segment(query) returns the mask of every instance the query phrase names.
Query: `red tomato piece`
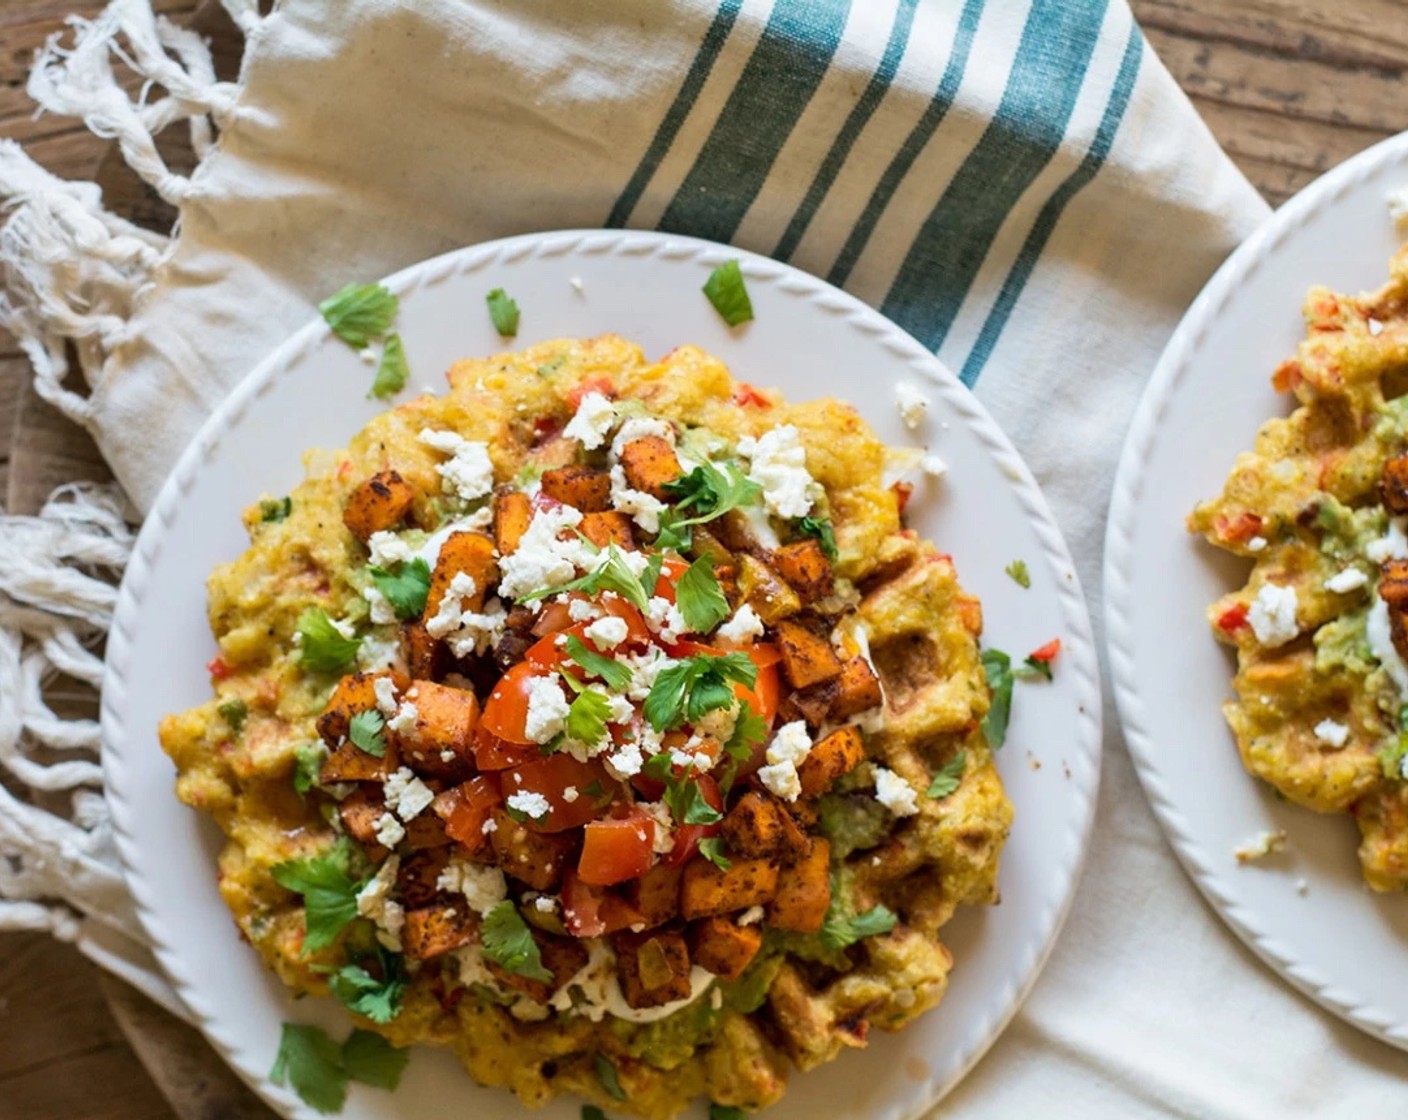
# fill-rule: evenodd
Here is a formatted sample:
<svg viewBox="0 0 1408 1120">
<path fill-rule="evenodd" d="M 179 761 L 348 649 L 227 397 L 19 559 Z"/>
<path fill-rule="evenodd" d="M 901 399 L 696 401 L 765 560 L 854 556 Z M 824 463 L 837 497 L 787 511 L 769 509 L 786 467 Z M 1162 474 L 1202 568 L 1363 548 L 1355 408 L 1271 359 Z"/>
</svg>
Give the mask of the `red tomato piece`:
<svg viewBox="0 0 1408 1120">
<path fill-rule="evenodd" d="M 1222 613 L 1217 620 L 1217 626 L 1225 632 L 1231 634 L 1248 625 L 1249 606 L 1245 603 L 1237 603 Z"/>
<path fill-rule="evenodd" d="M 1029 655 L 1030 659 L 1039 662 L 1049 663 L 1055 659 L 1061 650 L 1061 642 L 1059 638 L 1055 638 L 1034 651 Z"/>
<path fill-rule="evenodd" d="M 481 725 L 474 734 L 473 750 L 475 766 L 482 771 L 497 771 L 539 760 L 543 755 L 536 745 L 513 743 L 499 738 L 488 731 Z"/>
<path fill-rule="evenodd" d="M 1215 527 L 1219 535 L 1226 541 L 1232 543 L 1245 543 L 1260 533 L 1264 525 L 1263 519 L 1259 515 L 1248 512 L 1244 512 L 1234 518 L 1220 517 L 1216 519 Z"/>
<path fill-rule="evenodd" d="M 676 600 L 676 584 L 689 566 L 687 562 L 672 556 L 666 556 L 662 564 L 660 575 L 653 593 L 654 596 L 663 598 L 673 604 Z"/>
<path fill-rule="evenodd" d="M 593 885 L 608 886 L 637 878 L 651 866 L 656 826 L 654 821 L 639 813 L 626 818 L 589 821 L 585 826 L 583 848 L 579 862 L 578 873 L 582 881 Z"/>
<path fill-rule="evenodd" d="M 223 655 L 218 654 L 207 663 L 206 668 L 208 675 L 213 682 L 220 682 L 229 678 L 233 673 L 232 667 L 224 660 Z"/>
<path fill-rule="evenodd" d="M 582 763 L 567 754 L 560 753 L 506 769 L 501 775 L 500 785 L 506 797 L 521 791 L 541 794 L 551 806 L 545 816 L 524 822 L 527 828 L 540 832 L 557 832 L 580 826 L 600 816 L 602 797 L 586 792 L 595 785 L 608 795 L 614 792 L 614 785 L 601 765 L 595 762 Z M 565 794 L 570 787 L 576 791 L 572 801 L 567 800 Z"/>
<path fill-rule="evenodd" d="M 432 805 L 433 811 L 444 820 L 446 834 L 476 852 L 482 851 L 488 841 L 483 829 L 494 808 L 503 801 L 497 775 L 481 774 L 437 796 Z"/>
<path fill-rule="evenodd" d="M 674 846 L 662 859 L 662 863 L 672 867 L 684 865 L 697 851 L 701 840 L 720 831 L 720 821 L 706 825 L 681 825 L 674 831 Z M 722 814 L 723 808 L 723 798 L 716 780 L 710 774 L 702 774 L 692 780 L 699 786 L 704 801 Z"/>
<path fill-rule="evenodd" d="M 749 406 L 764 408 L 769 407 L 771 402 L 751 385 L 743 382 L 736 383 L 733 399 L 737 405 L 745 407 Z"/>
<path fill-rule="evenodd" d="M 620 596 L 601 600 L 598 604 L 608 615 L 620 618 L 627 623 L 627 633 L 626 644 L 636 644 L 648 642 L 652 636 L 640 611 Z"/>
<path fill-rule="evenodd" d="M 618 896 L 611 893 L 605 888 L 586 883 L 573 869 L 565 871 L 561 896 L 566 927 L 569 933 L 580 938 L 599 936 L 620 930 L 643 921 L 643 916 Z"/>
<path fill-rule="evenodd" d="M 586 378 L 567 393 L 567 403 L 570 409 L 575 413 L 584 397 L 591 391 L 612 399 L 615 395 L 615 388 L 612 379 L 604 374 L 595 374 Z"/>
<path fill-rule="evenodd" d="M 528 704 L 528 682 L 537 672 L 535 666 L 525 661 L 513 666 L 496 684 L 485 704 L 480 726 L 496 737 L 515 743 L 530 743 L 525 727 Z"/>
<path fill-rule="evenodd" d="M 903 516 L 913 493 L 913 483 L 900 481 L 894 483 L 891 488 L 896 493 L 899 516 Z"/>
<path fill-rule="evenodd" d="M 573 621 L 570 614 L 570 606 L 568 602 L 552 602 L 545 605 L 530 631 L 535 635 L 540 637 L 561 631 L 571 626 Z"/>
</svg>

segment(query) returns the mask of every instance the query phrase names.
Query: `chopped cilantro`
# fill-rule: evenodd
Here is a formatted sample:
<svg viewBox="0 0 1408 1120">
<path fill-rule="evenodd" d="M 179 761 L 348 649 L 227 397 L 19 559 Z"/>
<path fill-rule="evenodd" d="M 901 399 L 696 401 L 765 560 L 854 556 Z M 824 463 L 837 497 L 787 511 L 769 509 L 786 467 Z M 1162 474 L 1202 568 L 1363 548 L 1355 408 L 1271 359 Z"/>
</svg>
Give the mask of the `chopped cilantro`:
<svg viewBox="0 0 1408 1120">
<path fill-rule="evenodd" d="M 353 666 L 360 644 L 360 639 L 346 637 L 334 624 L 322 608 L 310 607 L 301 614 L 297 623 L 297 631 L 300 636 L 299 657 L 301 663 L 306 669 L 316 672 L 342 673 Z"/>
<path fill-rule="evenodd" d="M 378 946 L 376 952 L 376 958 L 380 980 L 360 964 L 348 964 L 336 970 L 329 970 L 329 986 L 335 997 L 348 1009 L 382 1024 L 389 1022 L 399 1014 L 408 982 L 403 956 L 386 951 Z"/>
<path fill-rule="evenodd" d="M 1049 681 L 1053 680 L 1053 670 L 1049 661 L 1039 659 L 1028 655 L 1023 661 L 1023 667 L 1013 670 L 1013 678 L 1028 680 L 1040 678 Z"/>
<path fill-rule="evenodd" d="M 366 753 L 378 758 L 384 758 L 386 749 L 386 741 L 384 733 L 385 722 L 380 712 L 374 709 L 354 713 L 349 722 L 348 739 L 357 747 Z"/>
<path fill-rule="evenodd" d="M 593 1105 L 583 1105 L 581 1108 L 581 1120 L 607 1120 L 605 1113 L 599 1108 Z"/>
<path fill-rule="evenodd" d="M 670 730 L 687 720 L 694 723 L 707 712 L 730 706 L 735 701 L 735 693 L 728 682 L 733 681 L 751 688 L 757 679 L 757 666 L 745 653 L 731 653 L 723 656 L 703 655 L 689 658 L 661 670 L 642 706 L 645 715 L 656 731 Z"/>
<path fill-rule="evenodd" d="M 398 564 L 393 572 L 376 566 L 368 566 L 368 571 L 377 589 L 392 607 L 398 619 L 407 620 L 418 618 L 424 611 L 431 581 L 431 572 L 427 563 L 422 557 L 416 557 L 408 562 Z"/>
<path fill-rule="evenodd" d="M 352 1079 L 367 1085 L 392 1091 L 397 1088 L 409 1058 L 408 1051 L 394 1047 L 381 1035 L 374 1032 L 358 1029 L 352 1032 L 342 1046 L 342 1061 L 348 1076 Z"/>
<path fill-rule="evenodd" d="M 222 703 L 218 706 L 217 711 L 227 724 L 235 736 L 241 735 L 248 715 L 248 708 L 246 702 L 241 698 L 235 697 Z"/>
<path fill-rule="evenodd" d="M 518 602 L 528 602 L 550 595 L 578 591 L 594 596 L 604 589 L 614 591 L 642 611 L 647 609 L 649 596 L 641 580 L 630 568 L 619 549 L 613 544 L 609 549 L 605 561 L 585 575 L 556 587 L 538 589 L 519 598 Z"/>
<path fill-rule="evenodd" d="M 833 904 L 824 921 L 819 937 L 824 947 L 835 950 L 844 949 L 864 938 L 887 932 L 893 929 L 897 921 L 896 915 L 883 905 L 878 905 L 863 913 L 850 917 L 845 916 L 835 905 L 835 896 L 833 892 Z"/>
<path fill-rule="evenodd" d="M 927 791 L 927 797 L 934 799 L 941 799 L 950 795 L 959 787 L 966 765 L 966 752 L 961 750 L 936 773 Z"/>
<path fill-rule="evenodd" d="M 724 746 L 724 751 L 729 757 L 729 762 L 719 785 L 726 796 L 732 788 L 740 765 L 749 760 L 755 747 L 766 739 L 769 729 L 768 723 L 745 703 L 740 703 L 739 714 L 732 733 Z"/>
<path fill-rule="evenodd" d="M 792 528 L 801 535 L 814 538 L 818 540 L 824 554 L 830 559 L 834 560 L 839 556 L 834 534 L 833 525 L 829 519 L 808 515 L 791 521 Z"/>
<path fill-rule="evenodd" d="M 677 586 L 677 604 L 691 632 L 706 635 L 730 615 L 730 607 L 717 578 L 712 560 L 706 556 L 693 562 L 679 578 Z"/>
<path fill-rule="evenodd" d="M 295 762 L 293 774 L 293 783 L 295 790 L 301 797 L 306 796 L 310 789 L 318 785 L 321 768 L 328 755 L 325 745 L 317 740 L 295 746 L 294 754 Z"/>
<path fill-rule="evenodd" d="M 762 487 L 745 476 L 734 463 L 725 463 L 722 468 L 708 461 L 698 465 L 686 475 L 664 485 L 665 492 L 675 503 L 674 507 L 666 510 L 660 515 L 660 533 L 655 543 L 658 548 L 686 549 L 691 541 L 690 526 L 711 521 L 734 509 L 756 503 L 762 494 Z"/>
<path fill-rule="evenodd" d="M 409 376 L 409 370 L 402 341 L 398 333 L 391 333 L 386 337 L 369 396 L 381 400 L 389 399 L 404 388 Z"/>
<path fill-rule="evenodd" d="M 1004 570 L 1012 580 L 1025 589 L 1029 589 L 1031 585 L 1030 575 L 1025 561 L 1018 559 L 1010 563 Z"/>
<path fill-rule="evenodd" d="M 339 1112 L 346 1098 L 348 1076 L 342 1062 L 341 1048 L 322 1030 L 314 1026 L 284 1023 L 278 1053 L 269 1077 L 276 1084 L 288 1084 L 309 1107 L 324 1114 Z"/>
<path fill-rule="evenodd" d="M 486 298 L 490 316 L 496 330 L 502 336 L 511 338 L 517 335 L 520 315 L 518 304 L 502 289 L 496 288 L 488 293 Z"/>
<path fill-rule="evenodd" d="M 610 703 L 605 695 L 593 689 L 583 689 L 573 700 L 569 708 L 566 723 L 567 736 L 588 745 L 599 743 L 605 734 L 606 723 L 610 715 Z"/>
<path fill-rule="evenodd" d="M 599 677 L 611 688 L 616 691 L 624 691 L 629 685 L 632 675 L 628 667 L 613 659 L 588 648 L 576 635 L 568 635 L 565 647 L 568 656 L 585 670 Z"/>
<path fill-rule="evenodd" d="M 673 764 L 669 752 L 660 752 L 647 759 L 643 765 L 643 772 L 647 778 L 662 782 L 666 782 L 673 774 Z"/>
<path fill-rule="evenodd" d="M 365 884 L 352 878 L 350 872 L 351 846 L 346 837 L 342 837 L 329 850 L 314 857 L 288 861 L 274 865 L 271 869 L 272 876 L 280 885 L 303 896 L 306 918 L 306 935 L 303 946 L 305 955 L 331 945 L 343 927 L 358 916 L 357 895 Z"/>
<path fill-rule="evenodd" d="M 732 865 L 730 860 L 723 854 L 723 840 L 716 836 L 702 838 L 699 842 L 699 850 L 702 855 L 722 871 L 728 871 Z"/>
<path fill-rule="evenodd" d="M 552 983 L 553 975 L 543 966 L 539 949 L 528 926 L 512 900 L 505 899 L 494 906 L 484 917 L 481 929 L 484 957 L 508 971 L 531 979 Z"/>
<path fill-rule="evenodd" d="M 677 780 L 672 777 L 667 780 L 663 798 L 677 823 L 683 825 L 705 825 L 717 823 L 723 819 L 723 814 L 704 799 L 700 786 L 692 780 Z"/>
<path fill-rule="evenodd" d="M 595 1071 L 603 1087 L 612 1098 L 618 1101 L 626 1100 L 626 1095 L 620 1083 L 616 1068 L 609 1058 L 602 1054 L 597 1053 L 594 1058 Z"/>
<path fill-rule="evenodd" d="M 260 518 L 261 522 L 268 523 L 281 522 L 290 515 L 292 508 L 291 498 L 287 496 L 281 499 L 264 499 L 259 502 Z"/>
<path fill-rule="evenodd" d="M 319 305 L 319 311 L 335 335 L 357 350 L 364 349 L 372 340 L 385 334 L 398 312 L 398 298 L 380 284 L 352 284 L 348 285 Z"/>
<path fill-rule="evenodd" d="M 738 260 L 730 259 L 713 270 L 702 289 L 712 305 L 731 328 L 753 319 L 753 310 Z"/>
<path fill-rule="evenodd" d="M 1009 721 L 1014 680 L 1010 657 L 1002 651 L 990 649 L 982 652 L 982 662 L 987 680 L 992 693 L 990 708 L 981 725 L 982 732 L 989 746 L 996 751 L 1004 744 Z"/>
<path fill-rule="evenodd" d="M 550 361 L 536 367 L 535 371 L 537 375 L 546 379 L 553 377 L 562 367 L 565 362 L 565 358 L 560 356 L 550 360 Z"/>
</svg>

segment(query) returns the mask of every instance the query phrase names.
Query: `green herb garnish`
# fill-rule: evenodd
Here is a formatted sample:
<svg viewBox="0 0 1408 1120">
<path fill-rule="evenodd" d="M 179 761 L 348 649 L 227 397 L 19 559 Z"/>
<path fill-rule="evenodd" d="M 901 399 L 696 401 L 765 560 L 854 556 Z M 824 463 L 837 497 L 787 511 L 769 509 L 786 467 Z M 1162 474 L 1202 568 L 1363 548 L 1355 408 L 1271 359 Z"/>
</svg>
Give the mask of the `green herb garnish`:
<svg viewBox="0 0 1408 1120">
<path fill-rule="evenodd" d="M 398 298 L 381 284 L 353 284 L 348 285 L 319 305 L 319 311 L 335 335 L 357 350 L 364 349 L 372 340 L 385 334 L 398 312 Z"/>
<path fill-rule="evenodd" d="M 619 549 L 613 544 L 609 548 L 605 561 L 592 571 L 583 576 L 556 587 L 538 589 L 519 598 L 518 602 L 528 602 L 551 595 L 576 591 L 593 596 L 604 590 L 614 591 L 642 611 L 647 609 L 649 596 L 641 580 L 630 568 Z"/>
<path fill-rule="evenodd" d="M 705 825 L 717 823 L 723 819 L 723 814 L 704 799 L 700 786 L 690 779 L 677 780 L 672 777 L 667 779 L 663 799 L 677 823 L 683 825 Z"/>
<path fill-rule="evenodd" d="M 589 687 L 579 692 L 570 705 L 566 721 L 566 729 L 568 737 L 589 745 L 597 743 L 603 738 L 611 710 L 607 696 Z M 571 680 L 570 676 L 564 675 L 564 679 Z"/>
<path fill-rule="evenodd" d="M 1014 680 L 1010 657 L 999 649 L 983 650 L 981 658 L 987 681 L 992 692 L 991 705 L 981 724 L 981 731 L 992 750 L 1000 749 L 1004 742 L 1009 722 Z"/>
<path fill-rule="evenodd" d="M 725 463 L 722 468 L 708 461 L 697 466 L 686 475 L 663 485 L 665 492 L 676 504 L 660 515 L 660 532 L 655 543 L 657 548 L 683 550 L 689 546 L 691 539 L 689 527 L 716 519 L 731 510 L 756 503 L 762 494 L 762 487 L 745 476 L 734 463 Z"/>
<path fill-rule="evenodd" d="M 390 1022 L 399 1014 L 403 998 L 409 982 L 402 955 L 390 953 L 378 946 L 375 957 L 381 978 L 380 980 L 360 964 L 348 964 L 334 971 L 329 971 L 329 986 L 335 997 L 350 1010 L 382 1024 Z"/>
<path fill-rule="evenodd" d="M 1010 563 L 1004 570 L 1012 580 L 1025 589 L 1029 589 L 1031 585 L 1030 575 L 1025 561 L 1018 559 Z"/>
<path fill-rule="evenodd" d="M 374 566 L 367 569 L 377 589 L 387 599 L 398 619 L 407 620 L 419 618 L 424 611 L 431 582 L 431 572 L 427 563 L 422 557 L 416 557 L 408 562 L 398 564 L 393 571 Z"/>
<path fill-rule="evenodd" d="M 590 649 L 576 635 L 569 635 L 565 645 L 565 650 L 570 658 L 588 672 L 599 677 L 612 689 L 619 692 L 625 690 L 629 685 L 632 675 L 630 669 L 612 658 Z"/>
<path fill-rule="evenodd" d="M 218 714 L 223 718 L 235 736 L 241 735 L 248 715 L 248 708 L 246 702 L 241 698 L 235 697 L 220 704 L 217 709 Z"/>
<path fill-rule="evenodd" d="M 730 860 L 723 854 L 723 840 L 719 837 L 714 836 L 702 838 L 699 842 L 699 852 L 707 859 L 722 871 L 728 871 L 732 865 Z"/>
<path fill-rule="evenodd" d="M 676 591 L 677 604 L 691 633 L 706 635 L 730 615 L 730 607 L 717 578 L 712 560 L 706 556 L 693 562 L 679 578 Z"/>
<path fill-rule="evenodd" d="M 370 1086 L 392 1091 L 397 1088 L 409 1058 L 409 1051 L 392 1046 L 382 1035 L 369 1031 L 358 1029 L 350 1033 L 342 1048 L 342 1061 L 348 1075 L 351 1079 Z"/>
<path fill-rule="evenodd" d="M 543 966 L 539 947 L 532 937 L 530 929 L 512 900 L 506 899 L 497 904 L 484 916 L 481 932 L 484 957 L 507 971 L 531 979 L 552 983 L 553 975 Z"/>
<path fill-rule="evenodd" d="M 516 337 L 520 316 L 519 307 L 513 299 L 509 297 L 503 289 L 497 288 L 488 293 L 486 298 L 490 316 L 496 330 L 502 337 Z"/>
<path fill-rule="evenodd" d="M 839 912 L 829 912 L 818 935 L 824 947 L 835 950 L 844 949 L 864 938 L 888 932 L 893 929 L 897 921 L 896 915 L 883 905 L 878 905 L 865 912 L 849 918 Z"/>
<path fill-rule="evenodd" d="M 744 653 L 731 653 L 723 656 L 703 655 L 689 658 L 668 667 L 659 673 L 644 703 L 644 714 L 656 731 L 667 731 L 686 721 L 695 722 L 710 711 L 731 706 L 737 697 L 728 682 L 733 681 L 750 688 L 757 682 L 757 665 Z"/>
<path fill-rule="evenodd" d="M 753 319 L 753 310 L 738 260 L 730 259 L 713 270 L 702 289 L 712 305 L 728 325 L 732 327 Z"/>
<path fill-rule="evenodd" d="M 927 796 L 932 799 L 941 799 L 953 793 L 959 786 L 966 767 L 966 752 L 960 750 L 934 777 L 927 790 Z"/>
<path fill-rule="evenodd" d="M 409 376 L 409 370 L 401 337 L 398 333 L 391 333 L 386 337 L 369 396 L 381 400 L 389 399 L 404 388 Z"/>
<path fill-rule="evenodd" d="M 620 1083 L 616 1068 L 609 1058 L 599 1053 L 594 1056 L 594 1065 L 598 1078 L 606 1092 L 615 1100 L 622 1101 L 626 1099 L 626 1095 Z"/>
<path fill-rule="evenodd" d="M 342 1061 L 341 1048 L 319 1027 L 285 1023 L 275 1063 L 269 1076 L 275 1084 L 288 1084 L 307 1105 L 321 1113 L 335 1113 L 341 1109 L 346 1099 L 348 1075 Z"/>
<path fill-rule="evenodd" d="M 832 523 L 829 519 L 808 515 L 791 521 L 793 530 L 804 536 L 817 539 L 825 555 L 830 559 L 835 560 L 838 554 Z"/>
<path fill-rule="evenodd" d="M 747 1115 L 743 1109 L 733 1106 L 725 1106 L 711 1102 L 709 1106 L 709 1120 L 747 1120 Z"/>
<path fill-rule="evenodd" d="M 373 709 L 355 713 L 349 721 L 348 738 L 357 748 L 374 757 L 384 758 L 386 750 L 386 741 L 384 733 L 385 721 L 380 712 Z"/>
<path fill-rule="evenodd" d="M 348 638 L 336 627 L 322 608 L 310 607 L 301 614 L 297 623 L 297 631 L 300 636 L 299 661 L 306 669 L 316 672 L 342 673 L 353 666 L 360 644 L 360 638 Z"/>
<path fill-rule="evenodd" d="M 302 798 L 314 787 L 318 785 L 321 768 L 328 755 L 327 748 L 320 740 L 297 745 L 294 750 L 295 761 L 292 781 L 296 791 Z"/>
<path fill-rule="evenodd" d="M 306 934 L 302 950 L 305 955 L 331 945 L 345 925 L 358 917 L 357 896 L 366 882 L 354 880 L 350 875 L 351 845 L 347 837 L 342 837 L 329 849 L 320 855 L 276 864 L 269 870 L 277 883 L 302 896 L 306 914 Z"/>
<path fill-rule="evenodd" d="M 287 496 L 281 499 L 264 499 L 259 502 L 260 518 L 261 522 L 268 523 L 273 523 L 282 521 L 290 515 L 292 508 L 291 498 Z"/>
</svg>

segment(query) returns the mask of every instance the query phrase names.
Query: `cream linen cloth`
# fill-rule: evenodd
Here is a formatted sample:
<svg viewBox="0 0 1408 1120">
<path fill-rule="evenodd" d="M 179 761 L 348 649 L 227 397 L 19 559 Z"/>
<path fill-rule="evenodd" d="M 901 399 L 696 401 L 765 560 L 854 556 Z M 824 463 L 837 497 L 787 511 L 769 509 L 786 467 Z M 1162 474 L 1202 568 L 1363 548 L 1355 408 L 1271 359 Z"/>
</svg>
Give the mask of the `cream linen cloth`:
<svg viewBox="0 0 1408 1120">
<path fill-rule="evenodd" d="M 87 424 L 137 508 L 149 505 L 183 445 L 227 390 L 336 288 L 465 244 L 535 229 L 631 225 L 729 240 L 829 278 L 885 311 L 962 375 L 1018 444 L 1057 510 L 1098 620 L 1101 534 L 1116 455 L 1135 401 L 1179 315 L 1219 262 L 1267 213 L 1142 41 L 1123 0 L 585 0 L 323 3 L 287 0 L 263 18 L 249 0 L 226 0 L 248 41 L 239 83 L 216 83 L 201 43 L 153 19 L 140 0 L 119 0 L 68 49 L 45 52 L 30 90 L 49 110 L 85 116 L 181 214 L 175 239 L 153 237 L 103 213 L 93 188 L 48 179 L 11 146 L 0 151 L 0 185 L 13 210 L 0 241 L 9 321 L 31 351 L 40 390 Z M 1396 1110 L 1408 1059 L 1319 1011 L 1252 958 L 1197 896 L 1160 836 L 1107 710 L 1103 784 L 1090 861 L 1071 918 L 1042 980 L 1006 1034 L 940 1111 L 965 1117 L 1332 1116 Z M 68 821 L 8 801 L 0 818 L 0 848 L 20 871 L 0 870 L 0 922 L 52 928 L 158 995 L 161 983 L 122 899 L 91 771 L 55 776 L 32 763 L 30 746 L 69 734 L 73 751 L 92 751 L 94 731 L 48 720 L 27 682 L 50 663 L 96 672 L 78 641 L 102 633 L 111 592 L 64 562 L 118 563 L 129 540 L 111 495 L 85 490 L 64 495 L 43 519 L 7 519 L 0 549 L 5 631 L 0 671 L 0 754 L 23 783 L 81 792 Z M 188 120 L 202 163 L 189 179 L 169 172 L 149 140 L 153 129 Z M 134 104 L 111 81 L 116 60 L 148 75 L 163 92 Z M 65 340 L 75 340 L 88 395 L 62 390 Z"/>
</svg>

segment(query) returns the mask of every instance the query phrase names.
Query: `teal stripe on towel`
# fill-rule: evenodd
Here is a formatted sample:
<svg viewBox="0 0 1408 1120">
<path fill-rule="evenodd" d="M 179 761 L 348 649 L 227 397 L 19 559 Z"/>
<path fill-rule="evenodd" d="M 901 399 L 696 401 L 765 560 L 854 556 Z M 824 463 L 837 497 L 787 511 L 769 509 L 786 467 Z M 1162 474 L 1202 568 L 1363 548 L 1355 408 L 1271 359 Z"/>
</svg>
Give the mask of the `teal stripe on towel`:
<svg viewBox="0 0 1408 1120">
<path fill-rule="evenodd" d="M 985 0 L 966 0 L 955 33 L 955 40 L 936 94 L 891 161 L 828 274 L 827 280 L 838 287 L 844 286 L 857 260 L 863 251 L 882 213 L 917 157 L 944 119 L 963 80 L 974 37 L 984 8 Z"/>
<path fill-rule="evenodd" d="M 666 154 L 696 101 L 726 41 L 741 8 L 742 0 L 723 0 L 710 26 L 675 98 L 658 127 L 650 145 L 613 207 L 605 222 L 608 228 L 623 228 L 640 197 Z"/>
<path fill-rule="evenodd" d="M 900 0 L 891 33 L 878 67 L 841 128 L 798 209 L 773 251 L 771 256 L 783 260 L 790 259 L 839 173 L 846 159 L 864 127 L 882 101 L 892 82 L 908 41 L 918 0 Z"/>
<path fill-rule="evenodd" d="M 1059 148 L 1096 43 L 1108 0 L 1034 0 L 998 112 L 922 226 L 880 309 L 932 351 L 939 349 L 1003 221 Z"/>
<path fill-rule="evenodd" d="M 844 27 L 850 0 L 778 0 L 759 42 L 687 176 L 659 222 L 659 229 L 728 242 L 757 196 L 777 156 L 829 68 Z"/>
<path fill-rule="evenodd" d="M 961 374 L 962 381 L 971 387 L 978 379 L 1049 238 L 1068 203 L 1096 174 L 1105 161 L 1128 105 L 1139 72 L 1144 39 L 1136 24 L 1131 29 L 1125 52 L 1103 117 L 1091 146 L 1078 168 L 1064 181 L 1042 209 L 981 330 L 977 341 L 965 361 Z"/>
</svg>

